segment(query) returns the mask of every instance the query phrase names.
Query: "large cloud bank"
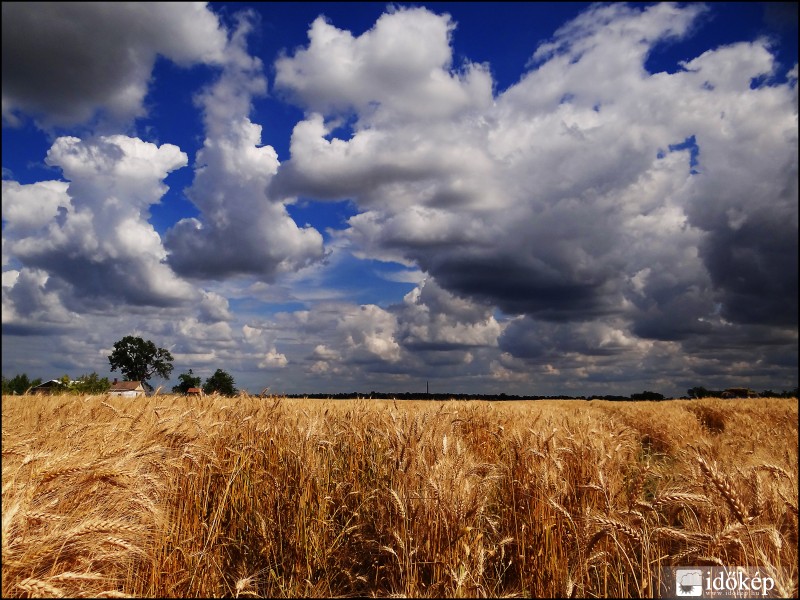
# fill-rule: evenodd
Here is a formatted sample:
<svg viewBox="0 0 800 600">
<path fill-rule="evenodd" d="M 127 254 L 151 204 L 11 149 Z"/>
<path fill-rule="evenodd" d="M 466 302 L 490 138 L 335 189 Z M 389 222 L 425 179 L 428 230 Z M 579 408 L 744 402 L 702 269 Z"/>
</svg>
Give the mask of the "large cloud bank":
<svg viewBox="0 0 800 600">
<path fill-rule="evenodd" d="M 357 38 L 319 19 L 309 28 L 309 46 L 278 61 L 276 82 L 309 111 L 292 136 L 292 158 L 274 181 L 281 193 L 355 199 L 362 211 L 352 218 L 345 234 L 362 253 L 417 265 L 448 292 L 517 316 L 500 337 L 500 347 L 516 358 L 552 360 L 574 346 L 578 355 L 642 353 L 655 341 L 681 341 L 685 352 L 752 342 L 757 354 L 792 339 L 797 325 L 797 68 L 783 85 L 773 81 L 775 64 L 766 39 L 711 50 L 683 64 L 674 73 L 649 73 L 643 65 L 656 44 L 688 34 L 703 7 L 660 4 L 642 10 L 620 5 L 594 7 L 564 27 L 533 53 L 530 70 L 514 85 L 493 97 L 490 76 L 482 65 L 468 64 L 453 70 L 448 45 L 453 26 L 447 16 L 415 8 L 384 15 L 372 30 Z M 355 114 L 352 136 L 336 138 L 336 124 Z M 396 61 L 379 62 L 387 54 Z M 398 85 L 383 85 L 385 77 Z"/>
<path fill-rule="evenodd" d="M 43 128 L 95 125 L 94 135 L 56 137 L 45 160 L 65 178 L 26 184 L 3 180 L 3 334 L 85 327 L 85 317 L 123 309 L 142 332 L 164 336 L 187 365 L 224 365 L 254 382 L 281 372 L 285 385 L 301 389 L 402 384 L 433 376 L 478 391 L 498 384 L 522 391 L 603 391 L 647 381 L 672 393 L 706 381 L 729 381 L 746 366 L 754 386 L 774 380 L 797 384 L 798 180 L 797 66 L 780 72 L 767 38 L 711 49 L 665 72 L 649 72 L 645 65 L 654 48 L 689 37 L 707 8 L 698 4 L 594 5 L 532 51 L 527 71 L 509 88 L 498 90 L 489 64 L 455 63 L 452 46 L 458 25 L 450 16 L 419 8 L 391 8 L 360 36 L 319 17 L 309 26 L 307 45 L 284 52 L 274 63 L 273 95 L 306 111 L 292 131 L 289 159 L 281 163 L 253 117 L 253 102 L 270 88 L 262 61 L 248 52 L 248 37 L 257 19 L 243 13 L 228 30 L 204 4 L 52 5 L 39 24 L 20 4 L 3 4 L 3 118 L 11 126 L 27 113 Z M 186 196 L 198 210 L 160 235 L 150 223 L 150 208 L 165 195 L 167 175 L 191 164 L 183 149 L 106 130 L 147 114 L 145 96 L 156 55 L 182 65 L 207 64 L 215 79 L 195 95 L 205 131 Z M 301 274 L 335 270 L 345 256 L 401 264 L 420 273 L 415 289 L 382 305 L 346 301 L 332 288 L 327 297 L 268 317 L 232 310 L 230 302 L 270 297 L 299 301 Z M 286 207 L 299 200 L 322 203 L 350 200 L 355 213 L 326 246 L 320 231 L 295 224 Z M 105 34 L 81 39 L 102 20 Z M 53 104 L 53 89 L 73 89 Z M 90 339 L 83 352 L 103 354 Z M 128 333 L 117 323 L 108 335 Z"/>
</svg>

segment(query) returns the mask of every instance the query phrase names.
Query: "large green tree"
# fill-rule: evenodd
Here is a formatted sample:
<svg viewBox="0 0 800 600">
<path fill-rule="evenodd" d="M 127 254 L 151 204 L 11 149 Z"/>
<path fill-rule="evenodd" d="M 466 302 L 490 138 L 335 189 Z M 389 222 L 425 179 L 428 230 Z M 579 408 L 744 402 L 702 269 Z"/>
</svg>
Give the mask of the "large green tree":
<svg viewBox="0 0 800 600">
<path fill-rule="evenodd" d="M 198 377 L 193 376 L 193 370 L 189 369 L 188 373 L 184 373 L 178 376 L 180 383 L 172 388 L 173 393 L 186 394 L 190 388 L 199 388 L 201 385 L 201 377 L 197 376 Z"/>
<path fill-rule="evenodd" d="M 148 381 L 153 375 L 158 375 L 167 380 L 174 368 L 172 364 L 173 358 L 168 349 L 158 348 L 151 340 L 145 340 L 140 337 L 128 336 L 115 343 L 113 352 L 108 357 L 112 372 L 119 369 L 128 380 L 141 381 L 150 387 Z"/>
<path fill-rule="evenodd" d="M 228 396 L 234 396 L 237 392 L 235 386 L 233 377 L 222 369 L 217 369 L 215 373 L 207 379 L 203 387 L 203 391 L 207 394 L 217 393 Z"/>
</svg>

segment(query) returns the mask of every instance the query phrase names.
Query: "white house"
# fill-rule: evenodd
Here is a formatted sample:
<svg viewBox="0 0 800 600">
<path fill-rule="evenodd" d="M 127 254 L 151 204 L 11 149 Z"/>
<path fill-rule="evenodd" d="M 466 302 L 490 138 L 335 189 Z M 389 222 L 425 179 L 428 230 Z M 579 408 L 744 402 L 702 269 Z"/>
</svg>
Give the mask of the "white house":
<svg viewBox="0 0 800 600">
<path fill-rule="evenodd" d="M 119 382 L 115 378 L 108 392 L 111 396 L 134 397 L 145 396 L 145 390 L 141 382 L 142 381 L 125 381 Z"/>
</svg>

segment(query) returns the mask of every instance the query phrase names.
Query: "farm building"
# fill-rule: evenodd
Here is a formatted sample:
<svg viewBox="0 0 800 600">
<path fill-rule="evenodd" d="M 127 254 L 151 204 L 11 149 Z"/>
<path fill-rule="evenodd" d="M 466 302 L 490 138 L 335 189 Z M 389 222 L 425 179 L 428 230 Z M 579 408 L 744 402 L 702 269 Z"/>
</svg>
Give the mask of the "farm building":
<svg viewBox="0 0 800 600">
<path fill-rule="evenodd" d="M 44 382 L 41 384 L 30 389 L 30 393 L 42 395 L 48 394 L 57 394 L 62 393 L 68 390 L 68 386 L 63 382 L 55 379 Z"/>
<path fill-rule="evenodd" d="M 111 396 L 132 397 L 145 396 L 145 390 L 141 381 L 124 381 L 120 382 L 115 378 L 108 392 Z"/>
<path fill-rule="evenodd" d="M 186 395 L 187 396 L 197 396 L 202 397 L 203 395 L 203 391 L 201 388 L 193 387 L 192 387 L 187 390 Z"/>
<path fill-rule="evenodd" d="M 722 398 L 750 398 L 757 397 L 760 395 L 758 393 L 750 389 L 746 388 L 729 388 L 724 390 L 722 394 Z"/>
</svg>

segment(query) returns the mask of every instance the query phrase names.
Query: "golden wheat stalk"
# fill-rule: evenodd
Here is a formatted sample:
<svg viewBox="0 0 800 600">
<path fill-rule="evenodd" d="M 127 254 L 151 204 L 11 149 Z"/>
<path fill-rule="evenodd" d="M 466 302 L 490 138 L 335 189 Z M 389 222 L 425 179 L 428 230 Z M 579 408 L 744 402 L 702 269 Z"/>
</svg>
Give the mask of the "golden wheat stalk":
<svg viewBox="0 0 800 600">
<path fill-rule="evenodd" d="M 71 530 L 68 534 L 71 537 L 99 533 L 110 533 L 137 534 L 142 532 L 142 528 L 123 521 L 103 519 L 94 519 L 86 522 Z"/>
<path fill-rule="evenodd" d="M 144 555 L 145 553 L 142 549 L 135 545 L 123 539 L 112 536 L 109 536 L 102 541 L 113 546 L 119 547 L 129 551 L 129 552 Z"/>
<path fill-rule="evenodd" d="M 711 556 L 697 556 L 695 560 L 696 563 L 709 562 L 714 564 L 718 566 L 730 566 L 724 562 L 724 561 L 717 557 Z"/>
<path fill-rule="evenodd" d="M 63 515 L 59 515 L 51 513 L 47 513 L 35 511 L 28 511 L 24 515 L 26 519 L 30 521 L 47 522 L 62 520 L 65 518 Z"/>
<path fill-rule="evenodd" d="M 32 578 L 27 578 L 17 584 L 17 587 L 35 597 L 53 597 L 60 598 L 65 597 L 65 593 L 60 589 L 38 579 Z"/>
<path fill-rule="evenodd" d="M 583 552 L 585 556 L 591 553 L 595 545 L 603 538 L 607 535 L 607 531 L 602 527 L 583 543 Z"/>
<path fill-rule="evenodd" d="M 778 490 L 778 495 L 784 502 L 785 506 L 792 515 L 796 518 L 798 517 L 798 507 L 797 502 L 793 503 L 788 499 Z"/>
<path fill-rule="evenodd" d="M 727 479 L 721 474 L 717 472 L 715 468 L 707 463 L 702 457 L 698 456 L 697 460 L 703 472 L 723 497 L 736 519 L 742 524 L 746 524 L 749 520 L 744 505 Z"/>
<path fill-rule="evenodd" d="M 121 417 L 123 416 L 123 413 L 110 404 L 107 403 L 103 401 L 102 403 L 101 401 L 101 405 L 106 407 L 110 409 L 114 412 L 116 416 Z"/>
<path fill-rule="evenodd" d="M 622 533 L 634 541 L 641 543 L 642 539 L 638 531 L 637 531 L 628 525 L 620 521 L 601 516 L 594 516 L 593 519 L 597 524 L 601 526 L 602 530 L 609 531 L 617 531 Z"/>
<path fill-rule="evenodd" d="M 649 465 L 647 465 L 643 468 L 642 468 L 631 486 L 628 496 L 628 503 L 629 507 L 635 506 L 636 501 L 640 498 L 649 470 Z"/>
<path fill-rule="evenodd" d="M 704 495 L 670 491 L 661 493 L 658 497 L 654 499 L 652 504 L 655 506 L 666 504 L 690 505 L 703 504 L 709 504 L 710 500 Z"/>
<path fill-rule="evenodd" d="M 395 504 L 402 519 L 405 520 L 407 515 L 405 507 L 398 493 L 394 489 L 390 489 L 390 493 Z"/>
<path fill-rule="evenodd" d="M 108 580 L 106 576 L 94 573 L 81 573 L 68 571 L 49 577 L 49 580 L 66 581 L 85 581 Z"/>
<path fill-rule="evenodd" d="M 765 509 L 765 501 L 760 480 L 758 476 L 757 470 L 753 470 L 750 479 L 750 483 L 753 493 L 749 516 L 754 519 L 762 515 Z"/>
<path fill-rule="evenodd" d="M 688 558 L 696 555 L 700 552 L 700 548 L 696 546 L 690 546 L 684 550 L 675 554 L 670 555 L 669 557 L 671 560 L 671 564 L 680 564 Z"/>
<path fill-rule="evenodd" d="M 655 537 L 663 537 L 674 540 L 688 542 L 690 538 L 687 532 L 677 529 L 669 527 L 659 527 L 651 530 L 651 535 Z"/>
<path fill-rule="evenodd" d="M 765 462 L 753 468 L 759 470 L 764 470 L 780 476 L 790 480 L 790 481 L 794 479 L 786 470 L 774 464 Z"/>
<path fill-rule="evenodd" d="M 657 527 L 652 530 L 651 533 L 654 537 L 662 537 L 678 541 L 692 542 L 697 543 L 708 542 L 713 539 L 711 534 L 697 531 L 688 531 L 671 527 Z"/>
<path fill-rule="evenodd" d="M 73 466 L 71 467 L 66 467 L 47 472 L 41 477 L 41 482 L 45 483 L 60 477 L 68 477 L 86 470 L 86 467 L 82 466 Z"/>
</svg>

